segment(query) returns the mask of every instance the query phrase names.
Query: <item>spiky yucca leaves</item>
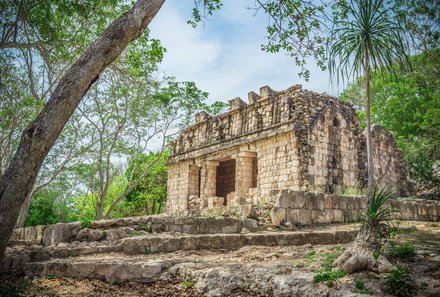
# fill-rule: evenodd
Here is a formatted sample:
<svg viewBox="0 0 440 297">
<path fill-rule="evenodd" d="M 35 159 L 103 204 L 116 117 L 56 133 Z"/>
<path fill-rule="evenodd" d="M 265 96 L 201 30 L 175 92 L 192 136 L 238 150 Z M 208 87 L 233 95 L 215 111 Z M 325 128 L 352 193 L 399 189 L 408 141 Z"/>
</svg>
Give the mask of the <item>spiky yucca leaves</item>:
<svg viewBox="0 0 440 297">
<path fill-rule="evenodd" d="M 392 15 L 392 11 L 385 9 L 385 0 L 351 0 L 346 3 L 347 18 L 341 18 L 334 23 L 332 32 L 332 37 L 328 46 L 328 64 L 331 77 L 338 79 L 336 81 L 354 78 L 365 75 L 367 71 L 375 70 L 383 73 L 388 72 L 394 73 L 393 64 L 398 63 L 401 68 L 406 69 L 411 67 L 408 54 L 408 44 L 404 42 L 403 31 L 402 27 Z"/>
<path fill-rule="evenodd" d="M 390 206 L 387 202 L 392 198 L 394 194 L 391 189 L 391 188 L 386 185 L 382 187 L 375 186 L 373 190 L 373 195 L 366 208 L 363 214 L 363 228 L 367 227 L 374 229 L 379 241 L 386 238 L 390 237 L 393 227 L 393 223 L 391 220 L 396 218 L 397 211 Z"/>
</svg>

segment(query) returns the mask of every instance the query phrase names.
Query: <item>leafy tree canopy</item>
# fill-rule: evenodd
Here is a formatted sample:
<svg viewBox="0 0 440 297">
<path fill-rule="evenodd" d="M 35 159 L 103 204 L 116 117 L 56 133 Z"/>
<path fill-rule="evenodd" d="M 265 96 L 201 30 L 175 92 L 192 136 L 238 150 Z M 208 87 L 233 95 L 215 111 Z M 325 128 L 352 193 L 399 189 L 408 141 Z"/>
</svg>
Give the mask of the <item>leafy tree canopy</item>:
<svg viewBox="0 0 440 297">
<path fill-rule="evenodd" d="M 413 71 L 403 73 L 395 64 L 394 73 L 387 74 L 373 73 L 371 103 L 373 122 L 382 125 L 393 133 L 398 145 L 402 149 L 409 164 L 412 178 L 416 179 L 422 187 L 440 186 L 440 181 L 432 175 L 432 163 L 440 158 L 440 50 L 433 50 L 432 52 L 418 55 L 411 58 Z M 357 82 L 350 85 L 340 96 L 340 98 L 353 104 L 358 111 L 361 125 L 365 126 L 365 111 L 363 101 L 365 80 L 361 77 Z"/>
</svg>

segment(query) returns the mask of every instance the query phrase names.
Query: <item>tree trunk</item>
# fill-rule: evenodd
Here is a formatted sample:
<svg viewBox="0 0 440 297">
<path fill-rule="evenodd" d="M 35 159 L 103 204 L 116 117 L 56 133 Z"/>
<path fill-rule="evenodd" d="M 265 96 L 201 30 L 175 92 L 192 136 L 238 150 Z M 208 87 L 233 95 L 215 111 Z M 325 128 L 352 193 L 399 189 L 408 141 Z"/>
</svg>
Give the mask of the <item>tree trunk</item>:
<svg viewBox="0 0 440 297">
<path fill-rule="evenodd" d="M 25 220 L 32 200 L 36 192 L 32 191 L 31 192 L 26 198 L 21 207 L 18 219 L 16 223 L 15 228 L 23 228 L 24 226 Z"/>
<path fill-rule="evenodd" d="M 153 198 L 152 205 L 152 213 L 153 215 L 156 214 L 156 203 L 154 199 Z"/>
<path fill-rule="evenodd" d="M 367 51 L 365 59 L 365 68 L 366 90 L 366 103 L 365 107 L 366 111 L 366 136 L 367 158 L 368 182 L 368 205 L 372 198 L 374 191 L 375 184 L 374 173 L 374 167 L 372 153 L 371 125 L 370 99 L 370 86 L 371 72 L 369 62 L 369 56 Z"/>
<path fill-rule="evenodd" d="M 392 264 L 383 256 L 377 253 L 380 251 L 380 240 L 378 234 L 374 231 L 376 230 L 368 219 L 362 226 L 354 243 L 340 256 L 335 260 L 334 265 L 346 273 L 349 274 L 365 270 L 373 271 L 381 273 L 391 270 Z"/>
<path fill-rule="evenodd" d="M 64 126 L 92 84 L 98 79 L 101 72 L 118 57 L 128 44 L 142 33 L 161 7 L 165 0 L 138 0 L 134 6 L 111 24 L 106 30 L 69 69 L 60 81 L 50 99 L 38 116 L 23 132 L 20 144 L 14 157 L 0 183 L 0 261 L 4 256 L 5 250 L 18 216 L 21 207 L 26 198 L 32 190 L 36 177 L 44 159 L 55 142 Z"/>
<path fill-rule="evenodd" d="M 363 223 L 354 243 L 340 256 L 335 260 L 334 265 L 338 267 L 346 273 L 350 274 L 356 272 L 366 270 L 382 272 L 390 269 L 391 265 L 389 261 L 382 256 L 374 257 L 380 250 L 381 243 L 379 237 L 376 232 L 377 228 L 371 220 L 367 217 L 365 222 Z M 367 208 L 371 204 L 374 193 L 375 184 L 373 160 L 372 155 L 371 126 L 370 103 L 370 85 L 371 73 L 369 61 L 369 55 L 367 51 L 365 58 L 366 99 L 366 135 L 367 157 L 368 183 L 368 187 Z"/>
<path fill-rule="evenodd" d="M 147 199 L 145 206 L 146 215 L 148 216 L 149 214 L 149 210 L 148 201 Z"/>
</svg>

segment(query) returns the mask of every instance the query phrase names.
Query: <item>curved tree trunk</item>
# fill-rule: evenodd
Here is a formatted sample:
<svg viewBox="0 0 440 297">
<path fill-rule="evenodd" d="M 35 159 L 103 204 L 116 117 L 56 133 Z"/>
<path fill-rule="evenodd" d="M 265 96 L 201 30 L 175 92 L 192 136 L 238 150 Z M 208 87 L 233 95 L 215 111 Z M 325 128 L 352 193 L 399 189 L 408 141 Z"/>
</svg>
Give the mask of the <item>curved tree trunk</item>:
<svg viewBox="0 0 440 297">
<path fill-rule="evenodd" d="M 366 270 L 380 272 L 388 271 L 392 266 L 388 260 L 378 253 L 380 249 L 381 244 L 375 231 L 375 227 L 370 224 L 372 222 L 366 221 L 362 226 L 354 243 L 340 256 L 335 260 L 334 265 L 338 267 L 343 271 L 348 274 L 354 273 L 360 271 Z"/>
<path fill-rule="evenodd" d="M 44 159 L 55 142 L 64 126 L 91 85 L 98 79 L 101 72 L 118 57 L 128 44 L 142 33 L 161 7 L 165 0 L 138 0 L 134 6 L 111 24 L 106 30 L 69 69 L 60 81 L 50 99 L 39 115 L 23 132 L 19 147 L 11 163 L 0 182 L 0 260 L 3 258 L 7 244 L 11 235 L 21 207 L 26 198 L 32 190 L 36 177 Z"/>
</svg>

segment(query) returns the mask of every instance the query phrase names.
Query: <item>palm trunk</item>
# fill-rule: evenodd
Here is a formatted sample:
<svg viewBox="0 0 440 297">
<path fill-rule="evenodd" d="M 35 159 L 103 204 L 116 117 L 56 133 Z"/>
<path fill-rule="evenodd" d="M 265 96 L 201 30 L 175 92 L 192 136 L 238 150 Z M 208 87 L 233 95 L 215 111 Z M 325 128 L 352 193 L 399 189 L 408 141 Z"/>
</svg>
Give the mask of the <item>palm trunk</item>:
<svg viewBox="0 0 440 297">
<path fill-rule="evenodd" d="M 372 153 L 371 123 L 370 102 L 370 89 L 371 71 L 369 61 L 369 56 L 367 51 L 365 58 L 365 68 L 366 90 L 366 107 L 365 105 L 366 113 L 366 135 L 367 157 L 368 184 L 368 204 L 372 199 L 374 191 L 375 184 L 374 173 L 374 167 Z"/>
<path fill-rule="evenodd" d="M 26 198 L 32 190 L 38 172 L 45 158 L 57 139 L 63 128 L 92 84 L 97 80 L 104 69 L 116 59 L 130 42 L 140 36 L 161 7 L 165 0 L 138 0 L 134 6 L 111 24 L 106 30 L 102 36 L 98 38 L 70 68 L 60 81 L 50 99 L 38 116 L 23 132 L 19 147 L 11 163 L 0 182 L 0 262 L 4 256 L 7 244 L 12 233 L 22 205 Z"/>
<path fill-rule="evenodd" d="M 347 273 L 352 273 L 365 270 L 384 272 L 390 269 L 391 265 L 387 259 L 383 256 L 375 257 L 380 248 L 380 239 L 377 233 L 377 227 L 367 216 L 361 227 L 354 243 L 340 256 L 335 260 L 334 265 L 340 267 L 340 269 Z M 375 183 L 374 174 L 374 170 L 372 154 L 371 124 L 370 105 L 370 89 L 371 71 L 369 62 L 369 55 L 367 51 L 365 58 L 366 99 L 365 105 L 366 109 L 366 135 L 367 157 L 368 183 L 368 191 L 367 204 L 370 205 L 374 194 Z"/>
</svg>

